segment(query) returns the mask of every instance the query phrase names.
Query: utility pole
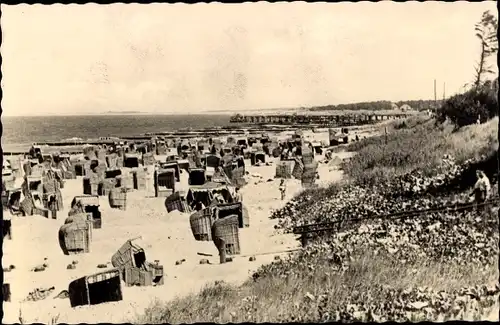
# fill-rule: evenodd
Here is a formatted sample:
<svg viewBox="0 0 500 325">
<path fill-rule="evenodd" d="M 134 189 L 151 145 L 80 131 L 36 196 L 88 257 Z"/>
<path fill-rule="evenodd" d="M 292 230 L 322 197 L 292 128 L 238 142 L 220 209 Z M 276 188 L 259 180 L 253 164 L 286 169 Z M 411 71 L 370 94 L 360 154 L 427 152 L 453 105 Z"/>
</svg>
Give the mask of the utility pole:
<svg viewBox="0 0 500 325">
<path fill-rule="evenodd" d="M 385 159 L 385 153 L 388 141 L 387 136 L 387 127 L 385 127 L 384 130 L 384 140 L 383 153 L 384 161 Z"/>
<path fill-rule="evenodd" d="M 445 101 L 446 97 L 446 84 L 444 81 L 443 88 L 443 101 Z"/>
<path fill-rule="evenodd" d="M 436 79 L 434 79 L 434 99 L 435 101 L 434 112 L 436 115 L 437 109 L 437 100 L 436 85 Z"/>
</svg>

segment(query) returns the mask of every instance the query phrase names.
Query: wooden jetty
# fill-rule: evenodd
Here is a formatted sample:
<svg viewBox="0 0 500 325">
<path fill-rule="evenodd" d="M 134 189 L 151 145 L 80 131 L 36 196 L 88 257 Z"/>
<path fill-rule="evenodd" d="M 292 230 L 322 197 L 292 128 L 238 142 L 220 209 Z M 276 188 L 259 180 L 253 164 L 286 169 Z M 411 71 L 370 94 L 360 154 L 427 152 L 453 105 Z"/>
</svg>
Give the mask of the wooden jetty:
<svg viewBox="0 0 500 325">
<path fill-rule="evenodd" d="M 258 115 L 248 115 L 236 114 L 230 117 L 230 123 L 251 124 L 255 124 L 296 125 L 301 125 L 346 126 L 368 124 L 375 123 L 380 121 L 405 118 L 413 114 L 398 113 L 394 114 L 387 113 L 383 114 L 342 114 L 310 114 L 304 113 L 302 114 L 280 114 Z"/>
</svg>

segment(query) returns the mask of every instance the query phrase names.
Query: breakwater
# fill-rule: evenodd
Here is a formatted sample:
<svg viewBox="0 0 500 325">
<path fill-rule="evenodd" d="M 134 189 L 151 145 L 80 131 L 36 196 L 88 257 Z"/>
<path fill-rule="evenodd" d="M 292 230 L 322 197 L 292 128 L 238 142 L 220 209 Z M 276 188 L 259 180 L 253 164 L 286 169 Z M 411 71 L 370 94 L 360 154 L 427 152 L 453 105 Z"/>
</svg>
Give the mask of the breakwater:
<svg viewBox="0 0 500 325">
<path fill-rule="evenodd" d="M 42 146 L 45 153 L 56 151 L 63 153 L 80 152 L 85 145 L 113 145 L 117 143 L 121 143 L 126 144 L 162 141 L 181 139 L 181 140 L 190 139 L 201 139 L 225 137 L 229 136 L 240 137 L 259 135 L 266 133 L 277 133 L 290 131 L 294 131 L 300 128 L 306 128 L 305 125 L 297 127 L 282 125 L 284 126 L 251 126 L 244 128 L 240 128 L 236 126 L 197 128 L 185 128 L 177 131 L 165 132 L 150 132 L 138 135 L 101 137 L 93 139 L 73 139 L 67 140 L 34 142 L 30 144 L 21 145 L 3 151 L 4 156 L 28 154 L 29 149 L 33 146 Z"/>
</svg>

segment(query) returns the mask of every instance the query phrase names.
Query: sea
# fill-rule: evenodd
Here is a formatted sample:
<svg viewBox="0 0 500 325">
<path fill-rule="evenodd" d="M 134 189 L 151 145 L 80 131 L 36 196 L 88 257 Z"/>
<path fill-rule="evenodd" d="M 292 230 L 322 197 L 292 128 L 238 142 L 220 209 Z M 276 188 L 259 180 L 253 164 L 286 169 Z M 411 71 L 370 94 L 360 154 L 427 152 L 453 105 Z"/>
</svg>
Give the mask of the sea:
<svg viewBox="0 0 500 325">
<path fill-rule="evenodd" d="M 6 152 L 26 151 L 35 142 L 43 142 L 58 141 L 75 137 L 85 140 L 111 136 L 133 136 L 153 132 L 167 132 L 185 128 L 221 127 L 229 125 L 229 115 L 102 115 L 98 116 L 48 116 L 16 117 L 2 116 L 2 149 Z"/>
</svg>

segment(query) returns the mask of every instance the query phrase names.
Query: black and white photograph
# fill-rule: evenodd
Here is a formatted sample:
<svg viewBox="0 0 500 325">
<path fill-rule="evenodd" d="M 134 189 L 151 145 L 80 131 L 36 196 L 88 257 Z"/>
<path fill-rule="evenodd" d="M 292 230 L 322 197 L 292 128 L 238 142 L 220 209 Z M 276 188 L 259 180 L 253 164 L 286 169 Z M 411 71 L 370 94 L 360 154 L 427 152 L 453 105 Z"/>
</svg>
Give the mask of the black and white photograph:
<svg viewBox="0 0 500 325">
<path fill-rule="evenodd" d="M 236 3 L 1 4 L 1 90 L 3 323 L 77 324 L 118 323 L 144 324 L 219 323 L 260 323 L 500 321 L 498 152 L 499 142 L 498 91 L 498 10 L 496 1 L 322 2 L 258 2 Z"/>
</svg>

